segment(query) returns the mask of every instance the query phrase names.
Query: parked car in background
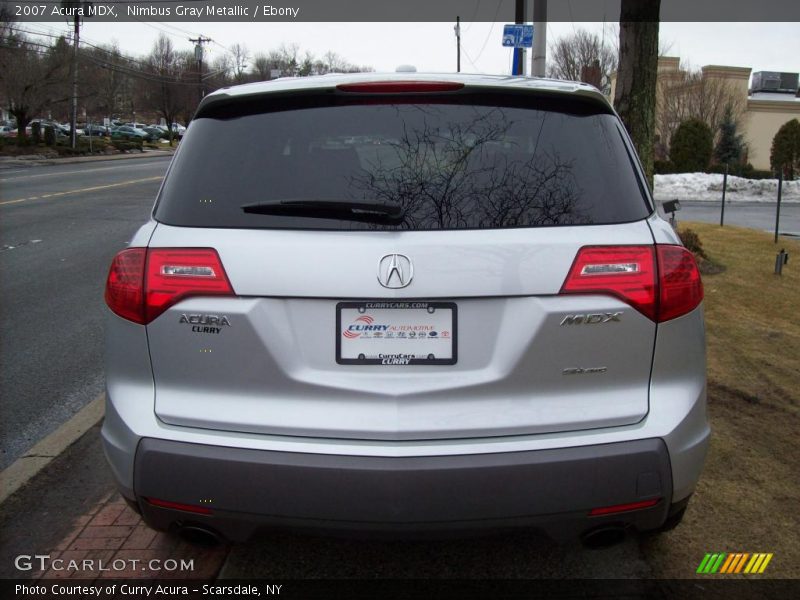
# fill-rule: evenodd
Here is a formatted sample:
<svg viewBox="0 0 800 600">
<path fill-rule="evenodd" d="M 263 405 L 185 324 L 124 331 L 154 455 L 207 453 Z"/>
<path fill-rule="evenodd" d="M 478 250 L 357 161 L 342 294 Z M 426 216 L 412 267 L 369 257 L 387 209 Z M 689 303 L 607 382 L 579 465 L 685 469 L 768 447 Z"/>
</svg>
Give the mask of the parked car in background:
<svg viewBox="0 0 800 600">
<path fill-rule="evenodd" d="M 123 496 L 155 527 L 242 541 L 266 526 L 401 532 L 528 528 L 597 545 L 618 539 L 628 529 L 665 531 L 680 522 L 700 475 L 711 435 L 707 419 L 703 290 L 697 264 L 670 225 L 659 216 L 631 140 L 609 101 L 593 85 L 521 77 L 366 73 L 292 79 L 229 88 L 205 96 L 164 180 L 150 219 L 114 259 L 107 280 L 106 409 L 102 432 L 106 457 Z"/>
<path fill-rule="evenodd" d="M 94 124 L 90 124 L 85 127 L 84 131 L 86 135 L 95 136 L 93 137 L 102 136 L 107 136 L 111 133 L 108 127 L 102 125 Z"/>
<path fill-rule="evenodd" d="M 17 137 L 18 133 L 17 128 L 11 126 L 5 125 L 0 127 L 0 137 L 8 138 L 9 137 Z"/>
<path fill-rule="evenodd" d="M 126 125 L 123 125 L 112 131 L 111 135 L 112 139 L 139 140 L 144 141 L 148 141 L 152 139 L 152 135 L 143 130 Z"/>
<path fill-rule="evenodd" d="M 149 134 L 150 134 L 152 139 L 156 140 L 168 138 L 168 134 L 167 131 L 155 126 L 146 126 L 141 129 Z"/>
</svg>

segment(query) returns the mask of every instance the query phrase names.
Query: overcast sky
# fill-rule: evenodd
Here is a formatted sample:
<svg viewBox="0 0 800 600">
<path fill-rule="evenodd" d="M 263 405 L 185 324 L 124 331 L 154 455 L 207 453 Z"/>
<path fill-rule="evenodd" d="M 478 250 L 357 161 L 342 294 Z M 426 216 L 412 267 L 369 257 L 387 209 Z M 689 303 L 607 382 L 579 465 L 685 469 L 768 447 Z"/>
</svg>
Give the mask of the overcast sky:
<svg viewBox="0 0 800 600">
<path fill-rule="evenodd" d="M 331 49 L 353 64 L 373 66 L 377 71 L 393 71 L 399 64 L 413 64 L 420 71 L 455 72 L 456 49 L 453 23 L 175 23 L 155 22 L 121 23 L 93 22 L 89 18 L 82 29 L 82 37 L 93 43 L 117 41 L 123 51 L 136 55 L 147 54 L 160 31 L 166 33 L 178 48 L 192 48 L 188 38 L 202 34 L 215 40 L 207 48 L 212 58 L 237 42 L 244 43 L 252 53 L 278 48 L 282 44 L 298 44 L 302 51 L 308 50 L 318 57 Z M 800 72 L 800 23 L 661 23 L 661 43 L 670 46 L 669 53 L 696 67 L 711 64 L 750 67 L 754 70 Z M 462 23 L 462 72 L 510 73 L 511 51 L 501 46 L 502 23 L 477 23 Z M 614 36 L 612 25 L 598 23 L 550 23 L 548 27 L 548 43 L 581 27 L 590 29 L 609 38 Z M 18 23 L 19 27 L 33 31 L 67 32 L 70 26 L 53 23 Z"/>
</svg>

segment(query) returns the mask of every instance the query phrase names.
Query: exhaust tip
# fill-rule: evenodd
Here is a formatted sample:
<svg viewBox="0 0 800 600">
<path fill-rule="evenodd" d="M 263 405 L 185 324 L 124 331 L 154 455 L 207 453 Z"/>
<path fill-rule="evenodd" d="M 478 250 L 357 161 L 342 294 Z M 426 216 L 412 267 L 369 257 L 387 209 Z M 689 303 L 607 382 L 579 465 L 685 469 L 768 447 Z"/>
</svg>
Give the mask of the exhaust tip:
<svg viewBox="0 0 800 600">
<path fill-rule="evenodd" d="M 224 542 L 223 538 L 216 532 L 208 528 L 196 525 L 183 525 L 178 530 L 178 535 L 185 541 L 193 545 L 212 547 L 220 545 Z"/>
<path fill-rule="evenodd" d="M 581 541 L 584 546 L 589 549 L 601 549 L 613 546 L 623 542 L 626 536 L 626 531 L 624 527 L 620 525 L 614 525 L 610 526 L 602 526 L 585 532 L 581 537 Z"/>
</svg>

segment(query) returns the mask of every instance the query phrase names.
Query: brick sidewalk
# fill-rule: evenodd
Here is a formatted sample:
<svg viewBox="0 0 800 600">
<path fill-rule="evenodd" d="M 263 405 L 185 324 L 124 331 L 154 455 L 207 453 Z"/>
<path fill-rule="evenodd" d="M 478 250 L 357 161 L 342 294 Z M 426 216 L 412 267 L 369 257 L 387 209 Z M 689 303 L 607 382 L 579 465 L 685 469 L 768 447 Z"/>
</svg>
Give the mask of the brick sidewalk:
<svg viewBox="0 0 800 600">
<path fill-rule="evenodd" d="M 129 507 L 118 493 L 113 492 L 73 522 L 73 530 L 49 552 L 51 561 L 55 559 L 63 559 L 63 569 L 42 571 L 36 578 L 59 578 L 86 579 L 125 578 L 214 579 L 223 565 L 229 549 L 225 544 L 215 547 L 203 547 L 188 544 L 176 536 L 153 531 L 143 523 L 140 516 Z M 193 570 L 182 570 L 150 569 L 156 559 L 160 565 L 172 565 L 163 561 L 173 560 L 177 562 L 193 560 Z M 79 568 L 75 570 L 67 570 L 68 561 L 76 561 Z M 125 570 L 115 570 L 124 560 Z M 131 560 L 139 561 L 135 566 Z"/>
</svg>

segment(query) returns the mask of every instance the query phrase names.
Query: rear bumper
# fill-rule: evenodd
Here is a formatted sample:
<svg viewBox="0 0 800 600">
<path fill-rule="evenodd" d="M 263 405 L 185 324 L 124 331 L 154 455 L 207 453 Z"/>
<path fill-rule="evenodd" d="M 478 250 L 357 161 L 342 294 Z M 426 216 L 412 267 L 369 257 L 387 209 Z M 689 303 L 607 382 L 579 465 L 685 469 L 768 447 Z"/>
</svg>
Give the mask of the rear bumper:
<svg viewBox="0 0 800 600">
<path fill-rule="evenodd" d="M 559 449 L 472 455 L 400 457 L 348 456 L 267 451 L 213 446 L 146 438 L 141 440 L 136 453 L 133 492 L 148 522 L 161 530 L 177 525 L 200 525 L 214 529 L 231 540 L 246 540 L 262 526 L 397 532 L 476 529 L 526 526 L 538 528 L 556 539 L 574 538 L 585 530 L 615 522 L 645 530 L 658 527 L 665 521 L 673 494 L 668 448 L 660 438 Z M 660 498 L 653 508 L 603 516 L 589 516 L 590 509 Z M 146 497 L 208 508 L 213 512 L 209 515 L 157 507 L 146 501 Z"/>
</svg>

